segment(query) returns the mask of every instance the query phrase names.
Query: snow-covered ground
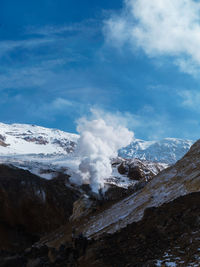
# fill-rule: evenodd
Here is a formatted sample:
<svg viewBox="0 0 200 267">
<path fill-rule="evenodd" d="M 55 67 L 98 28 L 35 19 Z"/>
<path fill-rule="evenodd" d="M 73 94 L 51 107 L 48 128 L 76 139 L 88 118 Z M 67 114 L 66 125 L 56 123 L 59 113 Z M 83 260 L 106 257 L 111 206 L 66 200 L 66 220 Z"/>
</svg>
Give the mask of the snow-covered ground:
<svg viewBox="0 0 200 267">
<path fill-rule="evenodd" d="M 0 163 L 12 164 L 18 167 L 29 170 L 29 171 L 46 179 L 51 179 L 55 177 L 56 173 L 63 172 L 71 176 L 77 171 L 81 160 L 74 152 L 79 136 L 79 135 L 69 133 L 55 129 L 46 128 L 34 125 L 22 124 L 8 124 L 0 123 Z M 171 163 L 182 157 L 192 144 L 192 141 L 169 138 L 161 141 L 151 141 L 135 140 L 127 147 L 119 151 L 120 155 L 125 158 L 132 158 L 136 157 L 140 159 L 161 162 Z M 116 166 L 113 166 L 113 172 L 111 177 L 107 177 L 105 183 L 115 184 L 121 187 L 126 188 L 133 184 L 133 181 L 129 179 L 126 175 L 120 175 L 117 170 Z M 156 166 L 155 163 L 146 161 L 145 164 L 148 170 L 156 174 L 161 170 L 168 167 L 167 163 L 162 166 Z M 130 163 L 136 164 L 137 159 L 132 159 Z"/>
<path fill-rule="evenodd" d="M 32 173 L 38 175 L 43 178 L 47 179 L 51 179 L 55 177 L 59 171 L 60 172 L 70 175 L 70 176 L 77 172 L 81 161 L 81 159 L 73 154 L 63 155 L 10 155 L 4 156 L 0 155 L 0 164 L 10 164 L 16 167 L 21 168 L 25 170 L 29 170 Z M 116 185 L 123 188 L 127 188 L 135 184 L 136 182 L 130 179 L 125 175 L 121 175 L 117 170 L 117 165 L 112 168 L 113 171 L 111 177 L 105 178 L 105 184 L 111 184 Z"/>
<path fill-rule="evenodd" d="M 0 155 L 8 155 L 31 154 L 66 154 L 72 152 L 77 141 L 79 137 L 78 135 L 65 132 L 55 129 L 51 129 L 33 125 L 21 124 L 6 124 L 0 123 Z"/>
<path fill-rule="evenodd" d="M 0 123 L 0 155 L 23 155 L 32 154 L 36 155 L 40 154 L 49 155 L 66 155 L 74 151 L 79 135 L 66 132 L 55 129 L 51 129 L 34 125 L 22 124 L 8 124 Z M 119 156 L 126 158 L 137 158 L 145 160 L 167 163 L 168 164 L 173 164 L 183 156 L 189 149 L 193 143 L 193 141 L 173 138 L 167 138 L 159 141 L 147 141 L 136 139 L 128 146 L 119 150 Z"/>
<path fill-rule="evenodd" d="M 40 176 L 44 178 L 49 179 L 53 178 L 55 173 L 59 172 L 63 172 L 69 174 L 69 175 L 75 171 L 77 171 L 80 161 L 81 160 L 77 157 L 69 155 L 6 155 L 4 156 L 0 155 L 0 164 L 10 164 L 23 169 L 28 170 L 32 173 Z M 44 172 L 48 170 L 48 175 Z"/>
<path fill-rule="evenodd" d="M 119 156 L 123 157 L 124 158 L 136 158 L 157 162 L 161 162 L 169 164 L 173 164 L 183 156 L 190 148 L 194 142 L 195 141 L 172 138 L 165 138 L 165 139 L 157 141 L 146 141 L 138 139 L 135 140 L 128 146 L 119 150 Z"/>
</svg>

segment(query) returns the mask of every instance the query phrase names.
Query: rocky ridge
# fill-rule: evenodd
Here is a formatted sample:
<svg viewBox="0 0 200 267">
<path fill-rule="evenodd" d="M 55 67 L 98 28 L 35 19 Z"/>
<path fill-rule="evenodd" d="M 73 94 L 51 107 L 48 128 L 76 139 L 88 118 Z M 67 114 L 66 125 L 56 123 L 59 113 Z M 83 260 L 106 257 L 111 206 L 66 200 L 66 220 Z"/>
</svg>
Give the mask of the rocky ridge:
<svg viewBox="0 0 200 267">
<path fill-rule="evenodd" d="M 119 156 L 123 157 L 124 158 L 139 158 L 139 159 L 151 161 L 156 162 L 160 162 L 168 164 L 173 164 L 184 156 L 185 153 L 187 153 L 194 141 L 190 140 L 186 140 L 175 138 L 166 138 L 161 140 L 155 141 L 146 141 L 138 139 L 136 139 L 128 146 L 119 150 Z"/>
<path fill-rule="evenodd" d="M 36 165 L 40 170 L 39 175 L 55 175 L 48 180 L 31 173 L 27 170 L 21 169 L 15 166 L 2 164 L 0 166 L 0 221 L 0 232 L 4 237 L 0 243 L 0 249 L 12 251 L 13 252 L 19 248 L 22 250 L 28 246 L 30 246 L 41 237 L 50 232 L 65 224 L 70 219 L 69 226 L 70 230 L 75 221 L 82 221 L 82 219 L 96 214 L 96 212 L 100 212 L 110 205 L 139 190 L 146 185 L 149 180 L 149 173 L 151 173 L 151 178 L 163 168 L 162 164 L 148 162 L 137 160 L 129 161 L 122 159 L 113 160 L 114 176 L 107 180 L 108 189 L 105 194 L 97 198 L 92 192 L 88 185 L 78 186 L 72 187 L 69 181 L 69 175 L 66 174 L 66 169 L 45 165 L 46 169 L 40 169 L 42 165 Z M 132 174 L 131 179 L 127 178 L 127 172 L 122 175 L 116 171 L 122 163 L 125 168 L 131 169 L 139 166 L 141 175 L 140 179 Z M 124 179 L 125 183 L 120 182 L 119 179 Z M 25 169 L 26 163 L 21 165 Z"/>
<path fill-rule="evenodd" d="M 200 140 L 193 145 L 188 153 L 179 161 L 175 165 L 164 170 L 156 176 L 141 190 L 117 203 L 110 208 L 106 210 L 101 214 L 97 216 L 83 226 L 83 231 L 87 237 L 91 237 L 100 235 L 105 232 L 112 233 L 125 226 L 133 222 L 139 221 L 143 216 L 145 209 L 151 207 L 157 207 L 165 203 L 173 200 L 183 195 L 184 195 L 200 191 L 200 167 L 199 163 L 200 153 Z"/>
<path fill-rule="evenodd" d="M 23 170 L 12 166 L 0 165 L 0 246 L 0 250 L 21 251 L 35 242 L 42 236 L 56 229 L 66 223 L 72 213 L 73 203 L 80 197 L 80 193 L 75 189 L 66 187 L 67 176 L 59 173 L 58 177 L 49 181 L 32 174 L 28 171 Z"/>
<path fill-rule="evenodd" d="M 44 168 L 40 169 L 39 174 L 46 176 L 53 173 L 48 180 L 16 167 L 7 165 L 0 165 L 0 231 L 2 238 L 0 244 L 0 266 L 18 267 L 67 266 L 168 266 L 197 266 L 200 259 L 199 205 L 200 179 L 200 141 L 197 141 L 186 155 L 174 165 L 166 169 L 167 165 L 138 159 L 117 159 L 112 161 L 113 167 L 113 176 L 106 179 L 109 188 L 105 194 L 97 198 L 92 193 L 88 185 L 77 187 L 70 185 L 66 165 L 59 164 L 59 166 L 46 164 Z M 39 168 L 44 167 L 43 163 L 29 161 L 29 168 Z M 28 166 L 26 161 L 20 163 L 24 170 Z M 1 141 L 6 143 L 6 139 L 0 137 Z M 41 142 L 41 138 L 33 141 L 34 142 Z M 43 142 L 39 145 L 46 146 Z"/>
<path fill-rule="evenodd" d="M 5 252 L 1 253 L 0 257 L 4 256 L 0 263 L 0 267 L 27 267 L 31 266 L 44 267 L 50 267 L 93 266 L 98 267 L 102 266 L 115 267 L 136 267 L 189 266 L 199 266 L 200 254 L 200 247 L 199 243 L 200 237 L 200 233 L 199 229 L 200 223 L 200 209 L 199 205 L 200 197 L 200 193 L 196 192 L 178 198 L 157 208 L 147 208 L 141 221 L 130 223 L 128 226 L 113 234 L 105 234 L 96 240 L 85 238 L 82 234 L 74 235 L 72 230 L 72 234 L 68 234 L 68 239 L 57 241 L 56 245 L 45 243 L 41 241 L 20 254 L 9 254 Z M 55 239 L 59 239 L 60 234 L 55 232 L 53 235 Z"/>
<path fill-rule="evenodd" d="M 62 228 L 62 238 L 59 238 L 59 233 L 56 233 L 50 241 L 47 236 L 38 246 L 47 246 L 50 252 L 54 246 L 54 257 L 49 257 L 49 253 L 43 254 L 46 266 L 133 266 L 137 267 L 166 266 L 198 266 L 200 258 L 200 233 L 199 229 L 200 219 L 199 201 L 200 199 L 200 169 L 199 165 L 200 153 L 200 141 L 198 141 L 192 147 L 188 153 L 175 165 L 163 171 L 153 178 L 143 189 L 116 203 L 102 209 L 91 215 L 86 215 L 86 219 L 81 221 L 75 225 L 77 234 L 82 233 L 90 239 L 88 241 L 84 236 L 80 235 L 74 238 L 71 234 Z"/>
</svg>

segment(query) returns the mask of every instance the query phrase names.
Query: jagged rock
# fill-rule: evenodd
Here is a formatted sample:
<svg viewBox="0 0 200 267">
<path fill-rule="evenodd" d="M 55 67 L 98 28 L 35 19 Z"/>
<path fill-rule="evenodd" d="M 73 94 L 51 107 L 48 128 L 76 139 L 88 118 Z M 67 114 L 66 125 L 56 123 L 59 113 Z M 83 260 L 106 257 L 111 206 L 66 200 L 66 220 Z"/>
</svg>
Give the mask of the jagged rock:
<svg viewBox="0 0 200 267">
<path fill-rule="evenodd" d="M 119 201 L 119 200 L 124 198 L 143 188 L 145 186 L 147 182 L 145 181 L 138 181 L 133 185 L 129 186 L 128 188 L 124 188 L 114 185 L 109 185 L 109 187 L 105 193 L 104 194 L 103 199 L 106 201 Z"/>
<path fill-rule="evenodd" d="M 27 171 L 10 166 L 0 165 L 0 237 L 1 235 L 0 244 L 0 249 L 21 250 L 39 239 L 39 237 L 59 227 L 67 221 L 72 212 L 73 206 L 73 202 L 77 200 L 79 196 L 75 190 L 67 188 L 64 180 L 60 179 L 46 180 L 34 175 Z"/>
<path fill-rule="evenodd" d="M 128 173 L 128 177 L 131 179 L 135 180 L 150 179 L 154 176 L 152 172 L 149 171 L 149 175 L 147 179 L 145 176 L 145 173 L 143 172 L 139 166 L 130 166 Z"/>
<path fill-rule="evenodd" d="M 89 247 L 84 258 L 82 260 L 82 264 L 93 263 L 100 262 L 94 266 L 142 266 L 146 267 L 151 266 L 170 266 L 165 263 L 171 262 L 171 266 L 198 266 L 200 257 L 199 246 L 200 233 L 199 229 L 200 223 L 200 209 L 199 205 L 200 197 L 200 192 L 181 197 L 171 202 L 163 204 L 161 207 L 155 208 L 150 208 L 145 211 L 143 219 L 141 221 L 135 222 L 122 229 L 115 234 L 103 236 Z M 159 261 L 161 265 L 155 265 Z M 92 250 L 92 254 L 90 253 L 90 249 Z"/>
<path fill-rule="evenodd" d="M 4 141 L 0 140 L 0 146 L 5 147 L 9 146 L 9 144 L 6 144 Z"/>
<path fill-rule="evenodd" d="M 146 182 L 146 186 L 139 187 L 139 191 L 119 201 L 108 205 L 104 203 L 98 211 L 91 214 L 91 210 L 96 209 L 96 202 L 85 196 L 76 201 L 80 196 L 66 187 L 64 180 L 58 178 L 51 181 L 46 181 L 25 171 L 9 166 L 0 165 L 0 248 L 9 249 L 19 253 L 15 255 L 0 252 L 0 265 L 20 267 L 81 266 L 145 266 L 156 266 L 156 262 L 161 261 L 164 265 L 166 261 L 166 252 L 170 261 L 174 261 L 179 266 L 189 266 L 199 263 L 200 217 L 199 203 L 200 199 L 200 192 L 190 194 L 191 192 L 200 191 L 200 170 L 199 166 L 200 140 L 191 149 L 184 158 L 152 179 L 150 174 L 158 170 L 155 164 L 149 163 L 145 167 L 137 160 L 126 161 L 129 170 L 125 173 L 137 178 L 135 171 L 141 170 L 141 166 L 144 167 L 136 184 L 139 186 Z M 74 211 L 75 218 L 70 223 L 67 218 L 75 200 Z M 24 249 L 35 241 L 39 242 L 24 252 L 17 250 L 17 246 Z M 79 237 L 72 238 L 71 229 L 75 224 Z M 51 233 L 40 241 L 37 240 L 47 232 Z M 65 222 L 68 223 L 56 231 L 52 231 Z M 26 261 L 30 266 L 24 265 Z M 73 202 L 68 199 L 74 198 Z M 20 260 L 24 261 L 19 265 Z M 120 196 L 119 192 L 115 194 Z"/>
<path fill-rule="evenodd" d="M 14 255 L 16 256 L 5 257 L 7 258 L 1 259 L 0 263 L 0 267 L 25 267 L 26 263 L 26 258 L 23 258 L 25 257 L 18 255 Z"/>
<path fill-rule="evenodd" d="M 200 169 L 199 165 L 200 145 L 200 140 L 193 145 L 188 153 L 179 161 L 174 165 L 162 171 L 145 185 L 146 186 L 139 191 L 132 195 L 119 201 L 119 202 L 104 210 L 102 213 L 90 218 L 84 226 L 84 232 L 87 237 L 101 235 L 105 232 L 113 233 L 131 223 L 139 221 L 143 216 L 145 209 L 151 207 L 156 207 L 160 206 L 164 203 L 171 201 L 181 196 L 200 191 Z M 101 225 L 100 231 L 99 229 L 99 225 Z"/>
<path fill-rule="evenodd" d="M 6 139 L 6 137 L 0 134 L 0 146 L 5 147 L 9 146 L 10 145 L 5 143 Z"/>
<path fill-rule="evenodd" d="M 35 137 L 25 136 L 23 139 L 28 142 L 31 142 L 42 145 L 45 145 L 49 143 L 45 138 L 41 136 Z"/>
<path fill-rule="evenodd" d="M 134 191 L 133 187 L 127 188 L 129 189 L 120 187 L 114 185 L 110 185 L 108 189 L 105 193 L 104 196 L 104 200 L 109 201 L 109 200 L 114 201 L 122 199 L 122 198 L 127 196 L 128 195 L 129 195 L 134 192 Z"/>
<path fill-rule="evenodd" d="M 119 150 L 119 156 L 125 158 L 138 158 L 142 160 L 146 160 L 156 162 L 161 162 L 172 165 L 173 164 L 187 153 L 191 146 L 194 142 L 190 140 L 186 140 L 174 138 L 167 138 L 157 141 L 146 141 L 138 139 L 135 139 L 131 144 L 126 147 Z"/>
<path fill-rule="evenodd" d="M 123 175 L 128 173 L 129 169 L 129 167 L 126 162 L 127 161 L 123 161 L 118 167 L 118 172 Z"/>
<path fill-rule="evenodd" d="M 167 167 L 167 165 L 165 164 L 147 161 L 146 160 L 134 159 L 127 159 L 129 160 L 124 160 L 118 167 L 118 172 L 123 175 L 125 175 L 126 174 L 130 179 L 135 180 L 139 180 L 148 181 L 150 180 L 161 171 Z"/>
<path fill-rule="evenodd" d="M 96 201 L 92 200 L 89 196 L 84 194 L 78 200 L 74 202 L 73 207 L 73 212 L 70 218 L 70 221 L 75 221 L 89 214 L 96 206 Z"/>
<path fill-rule="evenodd" d="M 46 248 L 38 247 L 35 251 L 32 247 L 33 252 L 25 257 L 29 264 L 38 263 L 37 267 L 49 266 L 59 266 L 92 266 L 99 267 L 103 266 L 108 267 L 117 266 L 121 267 L 128 266 L 138 267 L 169 266 L 167 263 L 171 263 L 171 266 L 198 266 L 200 257 L 199 248 L 200 233 L 199 229 L 200 225 L 200 208 L 199 204 L 200 198 L 200 191 L 184 196 L 158 207 L 150 208 L 145 211 L 144 216 L 140 221 L 132 223 L 114 234 L 105 234 L 96 240 L 89 240 L 81 234 L 75 238 L 70 242 L 58 244 L 58 239 L 56 242 L 58 249 L 49 248 L 48 257 Z M 18 255 L 11 258 L 24 258 Z M 53 253 L 53 259 L 49 255 Z M 32 266 L 36 265 L 27 265 L 26 267 Z M 156 265 L 159 261 L 160 265 Z"/>
</svg>

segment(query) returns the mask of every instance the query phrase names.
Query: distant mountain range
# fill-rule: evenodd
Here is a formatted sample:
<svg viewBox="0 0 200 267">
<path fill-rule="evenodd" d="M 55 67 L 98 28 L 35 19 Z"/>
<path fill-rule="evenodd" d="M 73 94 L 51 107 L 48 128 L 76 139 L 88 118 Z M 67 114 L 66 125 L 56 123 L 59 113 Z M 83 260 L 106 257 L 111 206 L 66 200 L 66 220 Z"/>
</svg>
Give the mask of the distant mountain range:
<svg viewBox="0 0 200 267">
<path fill-rule="evenodd" d="M 137 139 L 133 141 L 130 145 L 124 148 L 119 151 L 119 156 L 123 157 L 124 158 L 136 158 L 157 162 L 161 162 L 169 164 L 173 164 L 183 156 L 190 148 L 194 142 L 195 141 L 172 138 L 165 138 L 165 139 L 158 141 L 146 141 Z"/>
<path fill-rule="evenodd" d="M 0 155 L 9 155 L 13 154 L 17 155 L 28 154 L 68 154 L 74 151 L 79 135 L 65 132 L 60 130 L 46 128 L 34 125 L 22 124 L 8 124 L 0 123 Z M 125 158 L 137 158 L 146 160 L 171 164 L 175 163 L 178 160 L 186 153 L 194 142 L 190 140 L 185 140 L 173 138 L 167 138 L 159 141 L 147 141 L 136 139 L 128 146 L 119 150 L 119 156 Z"/>
<path fill-rule="evenodd" d="M 193 141 L 169 138 L 158 141 L 151 141 L 135 140 L 127 147 L 119 151 L 120 157 L 112 159 L 112 176 L 104 178 L 105 192 L 99 191 L 98 195 L 92 191 L 89 184 L 74 184 L 70 178 L 79 166 L 80 158 L 72 153 L 76 146 L 79 136 L 52 129 L 32 125 L 12 124 L 14 125 L 0 124 L 0 212 L 1 216 L 0 225 L 0 266 L 93 266 L 101 267 L 120 266 L 199 266 L 200 259 L 199 248 L 200 233 L 199 229 L 200 223 L 199 217 L 200 211 L 199 205 L 200 197 L 200 168 L 199 164 L 200 140 L 192 145 Z M 161 162 L 173 163 L 181 158 L 178 162 L 171 166 Z"/>
</svg>

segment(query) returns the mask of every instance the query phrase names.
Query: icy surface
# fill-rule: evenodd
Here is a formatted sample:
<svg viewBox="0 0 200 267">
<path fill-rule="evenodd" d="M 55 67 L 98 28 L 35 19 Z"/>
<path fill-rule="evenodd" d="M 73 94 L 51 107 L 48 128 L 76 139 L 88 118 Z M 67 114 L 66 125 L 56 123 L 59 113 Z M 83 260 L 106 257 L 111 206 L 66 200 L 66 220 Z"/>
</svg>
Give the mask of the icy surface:
<svg viewBox="0 0 200 267">
<path fill-rule="evenodd" d="M 69 133 L 55 129 L 46 128 L 34 125 L 22 124 L 8 124 L 0 123 L 0 155 L 45 154 L 43 155 L 65 154 L 63 155 L 73 152 L 79 138 L 79 135 Z M 158 141 L 147 141 L 136 139 L 128 146 L 119 150 L 119 156 L 126 158 L 137 158 L 150 161 L 161 162 L 169 164 L 173 164 L 185 154 L 193 143 L 193 141 L 173 138 L 168 138 Z"/>
<path fill-rule="evenodd" d="M 79 136 L 74 134 L 67 133 L 56 129 L 51 129 L 33 125 L 21 124 L 6 124 L 0 123 L 0 155 L 8 155 L 31 154 L 67 154 L 73 151 L 74 146 L 76 143 Z"/>
<path fill-rule="evenodd" d="M 81 159 L 73 154 L 67 155 L 51 155 L 53 156 L 47 155 L 10 155 L 4 156 L 0 155 L 0 164 L 11 164 L 15 166 L 23 169 L 28 170 L 32 173 L 41 177 L 49 180 L 57 176 L 57 173 L 60 172 L 70 175 L 70 176 L 77 172 Z M 126 189 L 130 186 L 134 185 L 136 182 L 129 179 L 126 175 L 122 175 L 118 173 L 117 166 L 112 168 L 112 172 L 111 176 L 105 179 L 105 184 L 115 185 Z"/>
<path fill-rule="evenodd" d="M 166 163 L 169 164 L 173 164 L 182 157 L 183 157 L 186 152 L 188 152 L 189 149 L 194 142 L 190 140 L 185 140 L 173 138 L 168 138 L 158 141 L 146 141 L 138 139 L 134 140 L 130 145 L 120 150 L 119 151 L 119 156 L 123 157 L 124 158 L 139 158 L 145 160 L 160 162 Z"/>
</svg>

